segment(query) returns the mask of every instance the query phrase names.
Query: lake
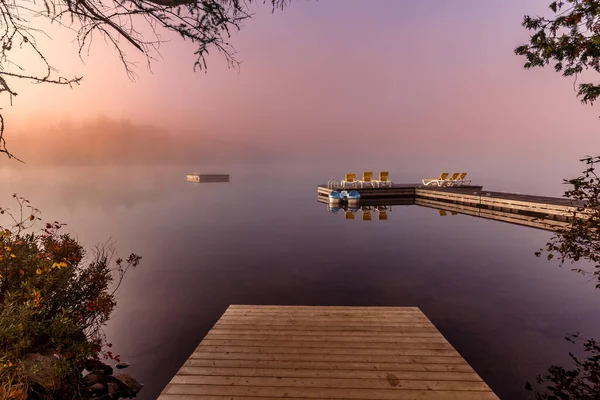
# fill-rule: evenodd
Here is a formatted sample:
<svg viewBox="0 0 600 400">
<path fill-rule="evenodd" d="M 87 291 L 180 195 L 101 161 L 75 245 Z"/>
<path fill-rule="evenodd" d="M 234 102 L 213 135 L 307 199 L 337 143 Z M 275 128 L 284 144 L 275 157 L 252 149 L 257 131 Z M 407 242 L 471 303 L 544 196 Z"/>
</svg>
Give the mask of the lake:
<svg viewBox="0 0 600 400">
<path fill-rule="evenodd" d="M 533 254 L 551 238 L 550 232 L 458 214 L 440 216 L 436 210 L 415 205 L 393 206 L 387 220 L 362 221 L 359 213 L 355 220 L 345 220 L 343 213 L 334 214 L 316 200 L 316 186 L 341 173 L 272 165 L 246 167 L 234 164 L 225 168 L 168 166 L 164 167 L 43 167 L 21 166 L 0 169 L 0 205 L 14 206 L 9 197 L 14 192 L 26 197 L 43 212 L 44 219 L 61 221 L 87 248 L 110 239 L 125 258 L 131 251 L 143 256 L 141 266 L 127 274 L 118 296 L 118 306 L 106 330 L 113 351 L 132 364 L 128 372 L 145 384 L 140 399 L 154 399 L 230 304 L 418 306 L 502 399 L 528 399 L 524 386 L 552 364 L 566 364 L 569 351 L 578 349 L 563 340 L 566 333 L 580 332 L 583 336 L 600 338 L 600 293 L 588 279 Z M 186 172 L 231 173 L 231 183 L 202 184 L 185 182 Z"/>
</svg>

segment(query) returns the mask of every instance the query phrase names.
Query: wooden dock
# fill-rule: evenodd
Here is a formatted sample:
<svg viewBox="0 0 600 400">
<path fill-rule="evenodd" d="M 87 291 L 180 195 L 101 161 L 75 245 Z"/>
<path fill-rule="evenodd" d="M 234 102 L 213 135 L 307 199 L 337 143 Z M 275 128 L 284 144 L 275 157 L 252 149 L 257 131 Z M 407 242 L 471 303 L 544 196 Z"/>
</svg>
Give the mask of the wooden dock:
<svg viewBox="0 0 600 400">
<path fill-rule="evenodd" d="M 186 180 L 190 182 L 203 183 L 213 183 L 226 182 L 230 182 L 230 174 L 186 174 Z"/>
<path fill-rule="evenodd" d="M 406 184 L 400 185 L 396 184 L 385 188 L 372 187 L 364 188 L 351 188 L 358 191 L 361 197 L 358 206 L 363 202 L 367 202 L 371 205 L 375 200 L 388 200 L 394 198 L 414 199 L 416 204 L 417 199 L 465 205 L 491 210 L 523 214 L 529 217 L 554 219 L 561 218 L 565 221 L 576 214 L 580 218 L 587 218 L 586 212 L 578 212 L 577 209 L 582 205 L 565 198 L 560 198 L 491 191 L 484 191 L 481 186 L 434 187 L 417 184 Z M 329 193 L 340 188 L 333 188 L 326 185 L 318 185 L 317 196 L 319 201 L 328 202 Z"/>
<path fill-rule="evenodd" d="M 416 198 L 414 204 L 419 206 L 437 209 L 442 217 L 448 213 L 451 215 L 458 214 L 463 214 L 486 219 L 519 225 L 526 226 L 533 228 L 551 231 L 569 227 L 571 223 L 562 219 L 560 216 L 549 216 L 545 218 L 537 217 L 521 214 L 516 210 L 502 210 L 485 207 L 478 207 L 466 204 L 458 204 L 441 201 L 437 201 L 425 198 Z"/>
<path fill-rule="evenodd" d="M 159 400 L 214 400 L 331 399 L 391 400 L 395 399 L 446 400 L 490 400 L 498 398 L 420 310 L 415 307 L 324 307 L 302 306 L 259 306 L 231 305 L 160 394 Z"/>
</svg>

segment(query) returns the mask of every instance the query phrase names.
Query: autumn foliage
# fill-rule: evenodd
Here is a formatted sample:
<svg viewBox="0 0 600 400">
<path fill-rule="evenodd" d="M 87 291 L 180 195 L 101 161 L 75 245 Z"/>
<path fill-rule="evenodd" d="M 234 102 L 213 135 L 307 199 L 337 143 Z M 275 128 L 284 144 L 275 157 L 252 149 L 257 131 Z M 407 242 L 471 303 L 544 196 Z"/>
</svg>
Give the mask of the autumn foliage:
<svg viewBox="0 0 600 400">
<path fill-rule="evenodd" d="M 15 195 L 19 208 L 16 212 L 0 208 L 0 242 L 0 399 L 22 399 L 34 390 L 51 398 L 77 398 L 84 361 L 96 358 L 119 358 L 104 349 L 111 346 L 106 341 L 102 328 L 109 318 L 116 304 L 114 294 L 128 268 L 137 266 L 141 258 L 133 253 L 127 260 L 113 259 L 114 251 L 106 247 L 99 247 L 88 256 L 81 245 L 67 233 L 63 233 L 63 224 L 56 222 L 46 224 L 41 230 L 34 229 L 40 222 L 39 211 L 29 205 L 27 200 Z M 52 371 L 54 380 L 59 383 L 50 388 L 34 383 L 22 360 L 27 354 L 40 352 L 51 348 L 57 356 Z M 9 224 L 1 225 L 6 220 Z"/>
</svg>

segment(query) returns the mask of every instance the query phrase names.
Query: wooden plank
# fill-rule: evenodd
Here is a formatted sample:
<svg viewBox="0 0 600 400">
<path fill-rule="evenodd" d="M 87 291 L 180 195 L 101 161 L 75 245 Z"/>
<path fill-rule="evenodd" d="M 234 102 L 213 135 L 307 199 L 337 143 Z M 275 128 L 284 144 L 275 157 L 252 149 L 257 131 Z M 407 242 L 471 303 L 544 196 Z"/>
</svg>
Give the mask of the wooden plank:
<svg viewBox="0 0 600 400">
<path fill-rule="evenodd" d="M 290 397 L 332 399 L 367 399 L 390 400 L 429 400 L 433 399 L 440 400 L 497 400 L 496 396 L 490 391 L 443 391 L 421 390 L 401 390 L 389 389 L 375 390 L 371 389 L 319 388 L 263 387 L 218 385 L 171 385 L 165 394 L 177 394 L 218 395 L 226 392 L 228 396 L 247 396 L 286 398 Z"/>
<path fill-rule="evenodd" d="M 405 355 L 375 355 L 353 354 L 336 354 L 332 355 L 318 354 L 290 354 L 286 353 L 270 354 L 244 353 L 197 352 L 196 351 L 191 354 L 190 359 L 223 360 L 246 360 L 269 361 L 314 361 L 337 362 L 362 362 L 373 363 L 386 362 L 428 364 L 461 364 L 465 361 L 459 356 L 429 356 L 415 355 L 411 356 Z"/>
<path fill-rule="evenodd" d="M 299 314 L 292 314 L 288 313 L 284 314 L 268 314 L 246 313 L 225 313 L 221 318 L 221 320 L 232 319 L 239 319 L 288 320 L 290 319 L 306 321 L 327 320 L 334 322 L 339 321 L 384 321 L 388 320 L 390 321 L 409 322 L 413 321 L 418 322 L 430 322 L 423 314 L 414 314 L 388 315 L 390 314 L 376 316 L 358 315 L 348 316 L 350 315 L 316 314 L 309 315 Z"/>
<path fill-rule="evenodd" d="M 385 389 L 408 390 L 477 391 L 490 391 L 489 387 L 482 381 L 453 381 L 443 380 L 439 381 L 427 380 L 401 380 L 391 373 L 384 379 L 375 379 L 365 378 L 361 379 L 349 378 L 299 378 L 277 377 L 217 376 L 193 375 L 176 375 L 171 382 L 174 385 L 220 385 L 241 386 L 303 388 L 337 388 L 360 389 Z"/>
<path fill-rule="evenodd" d="M 498 399 L 489 388 L 418 308 L 371 307 L 251 306 L 236 305 L 230 307 L 194 351 L 158 398 L 164 400 L 219 399 L 294 399 L 424 399 L 459 400 Z"/>
<path fill-rule="evenodd" d="M 299 369 L 316 370 L 344 370 L 367 371 L 388 371 L 393 370 L 427 372 L 474 372 L 472 368 L 465 363 L 457 364 L 423 364 L 391 362 L 387 363 L 383 362 L 370 363 L 358 362 L 335 362 L 313 361 L 289 361 L 291 360 L 277 361 L 245 360 L 218 360 L 188 359 L 183 367 L 209 367 L 256 368 L 275 368 L 279 370 L 290 369 L 301 370 Z"/>
<path fill-rule="evenodd" d="M 162 400 L 281 400 L 283 397 L 262 396 L 258 397 L 254 396 L 234 396 L 210 395 L 188 394 L 163 394 L 157 399 Z M 443 394 L 438 397 L 408 397 L 396 398 L 400 400 L 404 399 L 419 400 L 428 400 L 432 399 L 439 400 L 455 400 L 458 398 L 453 394 L 449 397 L 445 394 Z M 463 398 L 466 400 L 479 400 L 498 399 L 495 397 L 473 397 L 478 396 L 472 392 Z M 312 399 L 319 400 L 346 400 L 346 398 L 336 398 L 330 397 L 326 398 L 320 397 L 312 397 Z M 285 396 L 285 400 L 307 400 L 306 396 L 301 398 Z M 364 399 L 355 398 L 352 400 L 372 400 L 372 398 L 368 399 L 364 398 Z"/>
<path fill-rule="evenodd" d="M 319 347 L 287 346 L 283 347 L 259 346 L 246 347 L 242 346 L 212 346 L 201 343 L 194 352 L 197 353 L 225 353 L 232 354 L 241 353 L 264 354 L 298 354 L 309 355 L 313 354 L 326 355 L 372 355 L 431 356 L 456 356 L 459 354 L 452 348 L 440 349 L 418 348 L 414 349 L 406 348 L 345 348 L 330 347 L 326 348 Z"/>
<path fill-rule="evenodd" d="M 364 316 L 370 318 L 379 318 L 387 316 L 394 317 L 402 317 L 407 318 L 423 316 L 422 312 L 414 311 L 399 312 L 397 311 L 382 311 L 374 315 L 370 311 L 362 310 L 355 312 L 349 312 L 344 310 L 334 311 L 326 311 L 314 310 L 316 311 L 300 310 L 296 311 L 292 310 L 283 310 L 279 311 L 271 310 L 266 311 L 246 310 L 227 310 L 224 315 L 245 316 L 283 316 L 288 315 L 310 317 L 317 316 L 348 317 Z"/>
<path fill-rule="evenodd" d="M 210 395 L 188 394 L 163 394 L 159 396 L 158 400 L 281 400 L 283 397 L 262 396 L 258 397 L 252 396 L 234 396 Z M 340 398 L 334 398 L 312 397 L 312 399 L 319 400 L 347 400 Z M 468 400 L 483 400 L 479 397 L 475 398 L 471 392 L 465 399 Z M 299 398 L 297 397 L 291 397 L 285 396 L 285 400 L 306 400 L 306 397 Z M 457 397 L 435 397 L 436 400 L 455 400 Z M 356 398 L 352 400 L 372 400 L 370 399 L 360 399 Z M 423 399 L 433 399 L 430 397 L 428 398 L 420 398 Z M 409 399 L 413 400 L 416 398 L 410 398 Z M 488 396 L 485 400 L 490 399 Z M 497 399 L 496 397 L 491 399 Z M 419 400 L 419 398 L 415 399 Z"/>
<path fill-rule="evenodd" d="M 440 335 L 421 337 L 412 337 L 408 336 L 394 337 L 378 337 L 377 335 L 365 336 L 354 336 L 340 337 L 324 335 L 315 335 L 311 336 L 305 335 L 295 335 L 277 334 L 277 332 L 273 332 L 269 335 L 257 334 L 224 334 L 219 331 L 210 331 L 203 341 L 212 340 L 220 340 L 251 341 L 255 342 L 268 340 L 277 342 L 280 341 L 284 343 L 295 342 L 302 342 L 309 346 L 314 342 L 339 345 L 345 345 L 355 343 L 363 343 L 367 345 L 370 343 L 383 343 L 393 345 L 400 345 L 406 343 L 448 343 L 444 337 Z"/>
<path fill-rule="evenodd" d="M 275 319 L 253 318 L 223 318 L 219 320 L 219 325 L 244 325 L 251 324 L 258 325 L 281 326 L 312 326 L 335 327 L 353 326 L 366 328 L 373 327 L 430 327 L 431 323 L 418 321 L 390 321 L 386 320 L 370 321 L 361 321 L 360 319 L 338 320 L 332 320 L 328 321 L 325 319 L 321 320 L 299 319 Z"/>
<path fill-rule="evenodd" d="M 473 372 L 451 372 L 417 371 L 389 370 L 382 371 L 364 370 L 343 370 L 327 369 L 323 370 L 315 369 L 300 369 L 290 368 L 286 369 L 272 368 L 259 368 L 221 367 L 214 368 L 210 367 L 201 367 L 183 366 L 177 375 L 227 376 L 232 377 L 282 377 L 305 378 L 336 378 L 359 379 L 388 379 L 390 375 L 394 375 L 397 379 L 402 380 L 443 381 L 460 381 L 481 382 L 479 376 Z"/>
<path fill-rule="evenodd" d="M 436 338 L 443 337 L 435 328 L 403 330 L 399 332 L 395 330 L 387 332 L 385 331 L 335 331 L 335 337 L 326 331 L 320 330 L 276 330 L 262 329 L 259 327 L 254 327 L 254 329 L 237 329 L 237 327 L 231 329 L 214 327 L 209 333 L 211 335 L 234 335 L 238 337 L 242 337 L 242 335 L 259 335 L 267 337 L 272 336 L 297 336 L 310 337 L 315 336 L 329 338 L 333 338 L 341 340 L 345 338 L 365 338 L 369 337 L 382 338 L 382 340 L 390 340 L 393 338 Z"/>
<path fill-rule="evenodd" d="M 259 316 L 288 315 L 311 317 L 314 316 L 325 316 L 348 317 L 355 317 L 359 315 L 367 317 L 397 316 L 400 317 L 421 316 L 424 314 L 417 310 L 398 311 L 396 310 L 383 310 L 374 315 L 373 315 L 372 311 L 364 310 L 351 311 L 343 310 L 291 310 L 287 309 L 283 310 L 256 310 L 252 309 L 248 310 L 236 309 L 227 309 L 224 315 L 255 315 Z"/>
<path fill-rule="evenodd" d="M 453 349 L 449 343 L 445 342 L 419 342 L 415 343 L 407 342 L 360 342 L 356 341 L 348 342 L 327 342 L 305 341 L 277 340 L 264 340 L 224 339 L 215 339 L 205 338 L 201 343 L 202 346 L 220 346 L 243 347 L 264 347 L 283 348 L 298 347 L 302 348 L 335 349 L 409 349 Z"/>
<path fill-rule="evenodd" d="M 433 326 L 424 324 L 420 325 L 414 324 L 399 324 L 384 326 L 373 325 L 369 326 L 363 326 L 358 324 L 350 325 L 330 325 L 326 324 L 312 325 L 294 325 L 290 324 L 262 325 L 258 326 L 255 324 L 223 324 L 219 322 L 214 326 L 220 329 L 240 329 L 244 330 L 260 328 L 263 329 L 283 331 L 305 331 L 303 330 L 312 331 L 330 332 L 339 331 L 380 332 L 397 332 L 400 330 L 403 332 L 437 332 Z"/>
<path fill-rule="evenodd" d="M 419 313 L 422 313 L 418 307 L 404 307 L 382 306 L 311 306 L 289 305 L 241 305 L 233 304 L 229 306 L 228 310 L 249 310 L 264 311 L 268 310 L 281 311 L 287 310 L 292 311 L 301 310 L 308 311 L 336 311 L 340 310 L 353 312 L 352 310 L 373 312 L 374 311 L 411 311 Z"/>
</svg>

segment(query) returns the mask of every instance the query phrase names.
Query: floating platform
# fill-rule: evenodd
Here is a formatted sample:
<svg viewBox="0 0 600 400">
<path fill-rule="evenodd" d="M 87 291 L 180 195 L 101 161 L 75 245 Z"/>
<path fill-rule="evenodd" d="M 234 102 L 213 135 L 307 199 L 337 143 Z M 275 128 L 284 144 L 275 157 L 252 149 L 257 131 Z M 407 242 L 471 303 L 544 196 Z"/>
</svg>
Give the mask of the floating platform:
<svg viewBox="0 0 600 400">
<path fill-rule="evenodd" d="M 563 198 L 559 198 L 490 191 L 484 191 L 482 186 L 433 187 L 416 184 L 396 184 L 389 187 L 378 187 L 352 188 L 358 191 L 361 197 L 358 205 L 373 205 L 380 201 L 388 204 L 396 199 L 412 199 L 414 204 L 422 205 L 433 204 L 426 201 L 437 202 L 436 207 L 443 209 L 445 204 L 458 204 L 480 209 L 485 209 L 524 215 L 530 219 L 534 218 L 556 220 L 566 222 L 575 216 L 582 218 L 586 218 L 586 212 L 577 211 L 582 204 Z M 322 202 L 328 202 L 329 192 L 341 189 L 319 184 L 317 192 L 318 200 Z M 556 228 L 562 224 L 554 224 Z"/>
<path fill-rule="evenodd" d="M 443 400 L 498 400 L 497 396 L 417 307 L 340 307 L 231 305 L 164 389 L 158 400 L 236 399 L 361 399 L 384 400 L 404 399 Z"/>
<path fill-rule="evenodd" d="M 230 182 L 230 174 L 186 174 L 186 180 L 192 182 L 202 183 L 225 182 Z"/>
</svg>

